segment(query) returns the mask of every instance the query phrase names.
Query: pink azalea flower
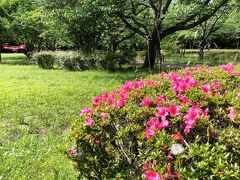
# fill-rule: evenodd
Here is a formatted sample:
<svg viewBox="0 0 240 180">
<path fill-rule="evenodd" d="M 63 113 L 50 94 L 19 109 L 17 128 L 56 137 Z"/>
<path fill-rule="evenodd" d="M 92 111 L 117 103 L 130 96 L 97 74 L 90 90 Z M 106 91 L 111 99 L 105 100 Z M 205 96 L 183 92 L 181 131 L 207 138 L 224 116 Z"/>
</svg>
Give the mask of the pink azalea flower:
<svg viewBox="0 0 240 180">
<path fill-rule="evenodd" d="M 154 129 L 158 131 L 161 129 L 162 129 L 161 123 L 159 121 L 157 117 L 152 117 L 147 123 L 148 126 L 152 129 Z"/>
<path fill-rule="evenodd" d="M 209 108 L 207 108 L 201 113 L 206 117 L 208 116 L 208 114 Z"/>
<path fill-rule="evenodd" d="M 169 127 L 170 123 L 170 122 L 166 120 L 162 120 L 162 122 L 160 124 L 162 128 L 166 128 Z"/>
<path fill-rule="evenodd" d="M 235 107 L 230 107 L 230 114 L 229 112 L 228 116 L 230 119 L 231 120 L 235 120 L 237 116 L 236 115 L 234 108 Z"/>
<path fill-rule="evenodd" d="M 142 81 L 133 82 L 132 87 L 133 85 L 133 89 L 138 89 L 144 86 L 144 80 L 140 80 Z"/>
<path fill-rule="evenodd" d="M 97 106 L 99 106 L 102 99 L 101 97 L 97 96 L 93 98 L 92 101 L 92 105 L 96 107 Z"/>
<path fill-rule="evenodd" d="M 184 118 L 186 126 L 184 131 L 187 133 L 189 133 L 191 128 L 195 125 L 196 120 L 200 117 L 201 109 L 198 107 L 192 107 L 188 109 L 188 111 L 187 115 L 184 116 Z"/>
<path fill-rule="evenodd" d="M 168 115 L 167 108 L 166 107 L 162 107 L 161 106 L 157 107 L 157 109 L 156 116 L 162 118 L 160 119 L 165 120 L 167 115 Z"/>
<path fill-rule="evenodd" d="M 164 77 L 168 74 L 167 73 L 166 74 L 163 70 L 159 75 L 160 77 Z"/>
<path fill-rule="evenodd" d="M 102 121 L 105 121 L 107 116 L 107 114 L 103 112 L 102 111 L 101 116 Z"/>
<path fill-rule="evenodd" d="M 87 114 L 92 112 L 93 111 L 89 108 L 86 108 L 82 109 L 82 110 L 80 114 L 80 116 L 83 116 Z"/>
<path fill-rule="evenodd" d="M 208 70 L 211 71 L 214 69 L 212 67 L 208 67 Z"/>
<path fill-rule="evenodd" d="M 190 123 L 186 123 L 188 124 L 192 124 L 192 122 L 194 122 L 200 117 L 199 113 L 200 115 L 200 111 L 197 109 L 193 108 L 189 108 L 188 113 L 185 117 L 184 115 L 184 120 Z"/>
<path fill-rule="evenodd" d="M 178 98 L 182 104 L 188 104 L 190 102 L 188 98 L 187 97 L 180 94 L 179 93 Z"/>
<path fill-rule="evenodd" d="M 148 86 L 154 86 L 155 84 L 156 83 L 152 80 L 148 80 L 144 83 Z"/>
<path fill-rule="evenodd" d="M 157 172 L 150 170 L 149 170 L 145 172 L 144 173 L 143 175 L 146 180 L 161 180 L 160 176 Z"/>
<path fill-rule="evenodd" d="M 151 103 L 151 99 L 149 97 L 145 98 L 143 101 L 142 99 L 141 106 L 144 107 L 149 107 Z"/>
<path fill-rule="evenodd" d="M 194 79 L 189 76 L 188 77 L 184 79 L 185 83 L 187 84 L 188 88 L 189 89 L 195 86 L 197 83 Z"/>
<path fill-rule="evenodd" d="M 230 76 L 232 72 L 233 72 L 234 68 L 233 64 L 226 64 L 228 65 L 223 65 L 219 66 L 220 69 L 226 71 Z"/>
<path fill-rule="evenodd" d="M 113 95 L 111 96 L 113 97 L 108 97 L 107 100 L 108 104 L 113 105 L 115 104 L 115 99 Z"/>
<path fill-rule="evenodd" d="M 186 91 L 190 89 L 196 85 L 196 81 L 190 77 L 190 75 L 185 78 L 183 78 L 177 75 L 172 72 L 169 75 L 170 81 L 171 79 L 171 84 L 174 92 L 176 93 L 180 93 Z"/>
<path fill-rule="evenodd" d="M 188 71 L 185 72 L 185 73 L 187 77 L 191 77 L 192 76 L 192 72 Z"/>
<path fill-rule="evenodd" d="M 148 142 L 151 138 L 151 137 L 155 135 L 155 131 L 152 129 L 148 127 L 147 127 L 144 133 L 144 136 L 147 138 Z"/>
<path fill-rule="evenodd" d="M 166 96 L 162 95 L 157 97 L 156 98 L 155 100 L 157 104 L 161 103 L 162 102 L 166 102 L 168 99 Z"/>
<path fill-rule="evenodd" d="M 207 84 L 205 85 L 201 85 L 200 88 L 204 93 L 209 94 L 211 93 L 211 86 Z"/>
<path fill-rule="evenodd" d="M 118 107 L 123 107 L 124 106 L 126 102 L 124 98 L 120 98 L 118 102 L 115 103 L 115 106 Z"/>
<path fill-rule="evenodd" d="M 170 163 L 169 165 L 168 163 L 167 171 L 167 175 L 169 178 L 170 179 L 180 179 L 180 174 L 177 172 L 172 172 L 171 167 Z"/>
<path fill-rule="evenodd" d="M 93 119 L 91 117 L 87 117 L 86 119 L 87 123 L 86 121 L 86 126 L 92 127 L 93 125 Z"/>
<path fill-rule="evenodd" d="M 109 92 L 104 92 L 102 96 L 102 99 L 106 99 L 110 96 Z"/>
<path fill-rule="evenodd" d="M 188 134 L 190 133 L 190 130 L 192 127 L 188 125 L 184 128 L 184 132 Z"/>
<path fill-rule="evenodd" d="M 196 66 L 195 64 L 194 71 L 198 71 L 201 67 L 200 63 L 199 65 L 198 63 Z"/>
<path fill-rule="evenodd" d="M 127 81 L 120 89 L 124 92 L 130 92 L 132 89 L 131 84 L 132 86 L 132 82 L 131 81 Z"/>
<path fill-rule="evenodd" d="M 168 111 L 171 117 L 174 117 L 179 115 L 180 113 L 180 108 L 179 107 L 174 105 L 172 102 L 168 108 Z"/>
<path fill-rule="evenodd" d="M 217 89 L 221 89 L 222 87 L 218 81 L 215 81 L 213 84 L 213 88 Z"/>
</svg>

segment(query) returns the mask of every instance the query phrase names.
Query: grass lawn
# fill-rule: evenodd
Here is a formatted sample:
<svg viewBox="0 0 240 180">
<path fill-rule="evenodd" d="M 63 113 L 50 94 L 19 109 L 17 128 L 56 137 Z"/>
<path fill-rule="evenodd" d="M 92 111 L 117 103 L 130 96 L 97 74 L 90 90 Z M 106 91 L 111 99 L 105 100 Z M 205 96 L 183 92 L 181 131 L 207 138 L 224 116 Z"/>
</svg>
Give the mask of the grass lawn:
<svg viewBox="0 0 240 180">
<path fill-rule="evenodd" d="M 68 158 L 65 151 L 73 144 L 68 136 L 71 120 L 78 117 L 79 111 L 84 107 L 89 106 L 91 98 L 105 91 L 109 91 L 121 85 L 127 80 L 131 80 L 137 77 L 145 76 L 149 73 L 119 72 L 94 71 L 76 72 L 69 72 L 62 70 L 43 70 L 34 65 L 29 61 L 27 61 L 25 56 L 20 54 L 2 54 L 3 63 L 0 66 L 0 162 L 0 180 L 5 179 L 76 179 L 77 173 L 74 169 L 74 164 Z"/>
<path fill-rule="evenodd" d="M 114 73 L 99 71 L 71 72 L 60 70 L 44 70 L 32 65 L 14 65 L 6 62 L 10 59 L 3 56 L 4 61 L 0 68 L 0 161 L 0 179 L 72 179 L 76 178 L 77 174 L 74 169 L 73 163 L 65 156 L 65 150 L 73 144 L 69 139 L 68 134 L 70 125 L 72 118 L 77 117 L 81 108 L 89 105 L 91 98 L 105 91 L 110 90 L 121 85 L 128 79 L 135 79 L 135 74 L 130 72 Z M 19 64 L 23 60 L 19 59 Z"/>
</svg>

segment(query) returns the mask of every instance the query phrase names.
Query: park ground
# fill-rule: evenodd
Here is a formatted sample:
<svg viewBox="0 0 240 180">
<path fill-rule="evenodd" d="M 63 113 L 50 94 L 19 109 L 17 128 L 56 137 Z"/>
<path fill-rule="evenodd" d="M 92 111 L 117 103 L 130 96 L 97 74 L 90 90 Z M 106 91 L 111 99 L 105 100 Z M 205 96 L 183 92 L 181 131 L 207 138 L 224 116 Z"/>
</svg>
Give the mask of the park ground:
<svg viewBox="0 0 240 180">
<path fill-rule="evenodd" d="M 74 144 L 69 137 L 70 126 L 72 119 L 78 118 L 80 109 L 89 105 L 92 97 L 99 95 L 105 91 L 109 91 L 121 85 L 127 80 L 132 80 L 143 77 L 155 72 L 158 73 L 158 68 L 153 72 L 148 72 L 137 70 L 133 71 L 111 72 L 101 70 L 97 70 L 78 72 L 70 72 L 62 70 L 43 70 L 39 68 L 20 54 L 2 54 L 3 63 L 0 66 L 0 163 L 0 179 L 76 179 L 77 173 L 74 168 L 74 163 L 67 157 L 67 150 Z M 235 63 L 238 61 L 238 51 L 234 51 L 231 56 L 227 55 L 225 59 L 216 55 L 203 61 L 197 61 L 196 54 L 190 53 L 184 57 L 166 57 L 165 67 L 168 71 L 179 66 L 184 67 L 190 64 L 202 64 L 215 65 L 232 62 Z"/>
</svg>

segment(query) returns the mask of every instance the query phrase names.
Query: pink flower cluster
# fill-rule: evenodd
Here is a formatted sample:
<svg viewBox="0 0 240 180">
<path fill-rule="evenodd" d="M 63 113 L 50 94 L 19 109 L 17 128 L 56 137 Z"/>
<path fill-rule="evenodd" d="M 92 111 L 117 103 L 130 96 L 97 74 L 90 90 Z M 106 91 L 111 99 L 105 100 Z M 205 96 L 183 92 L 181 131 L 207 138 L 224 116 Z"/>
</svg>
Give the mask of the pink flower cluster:
<svg viewBox="0 0 240 180">
<path fill-rule="evenodd" d="M 160 175 L 156 172 L 152 170 L 149 170 L 145 172 L 144 173 L 143 175 L 146 180 L 161 180 Z"/>
<path fill-rule="evenodd" d="M 190 74 L 189 72 L 186 78 L 182 78 L 182 77 L 172 72 L 169 75 L 169 79 L 170 79 L 173 90 L 176 93 L 181 93 L 190 89 L 194 87 L 197 83 L 191 76 L 191 72 Z"/>
<path fill-rule="evenodd" d="M 187 115 L 184 116 L 184 119 L 186 126 L 184 130 L 184 132 L 189 133 L 191 128 L 195 125 L 196 121 L 200 116 L 201 110 L 199 107 L 192 107 L 188 109 L 188 111 Z"/>
<path fill-rule="evenodd" d="M 133 90 L 142 88 L 144 86 L 155 86 L 160 83 L 159 82 L 155 82 L 152 80 L 143 80 L 139 81 L 129 81 L 124 84 L 120 89 L 115 89 L 110 93 L 106 92 L 101 96 L 97 96 L 92 99 L 92 104 L 95 109 L 101 108 L 104 105 L 109 105 L 113 107 L 120 108 L 124 106 L 125 106 L 127 98 L 129 97 L 129 93 Z M 85 108 L 81 110 L 80 116 L 86 116 L 86 124 L 84 125 L 91 127 L 93 126 L 94 122 L 93 118 L 90 115 L 98 111 L 95 110 L 95 111 L 90 108 Z M 150 106 L 151 102 L 151 98 L 146 98 L 141 104 L 143 108 L 144 107 Z M 108 115 L 104 112 L 100 113 L 100 118 L 104 121 L 106 120 L 107 116 Z"/>
<path fill-rule="evenodd" d="M 169 120 L 167 120 L 167 116 L 172 117 L 173 117 L 177 116 L 181 114 L 180 112 L 180 108 L 172 103 L 170 103 L 169 107 L 158 106 L 156 109 L 157 111 L 155 115 L 157 117 L 153 117 L 147 122 L 147 126 L 146 129 L 144 133 L 144 136 L 148 139 L 146 140 L 150 140 L 152 136 L 153 136 L 162 129 L 167 128 L 171 125 L 170 124 Z"/>
<path fill-rule="evenodd" d="M 223 65 L 219 66 L 220 68 L 221 69 L 225 71 L 230 75 L 231 75 L 234 70 L 234 68 L 233 64 L 226 64 L 228 65 Z"/>
<path fill-rule="evenodd" d="M 158 84 L 158 83 L 151 80 L 147 80 L 147 81 L 142 80 L 140 81 L 135 81 L 137 82 L 131 81 L 129 81 L 124 84 L 120 89 L 115 89 L 112 94 L 106 92 L 101 96 L 96 96 L 96 97 L 92 99 L 92 105 L 95 107 L 100 107 L 105 104 L 108 104 L 112 106 L 118 107 L 122 107 L 124 106 L 129 95 L 127 94 L 130 92 L 134 89 L 139 89 L 143 87 L 144 86 L 154 86 Z"/>
<path fill-rule="evenodd" d="M 201 85 L 200 88 L 205 94 L 207 94 L 214 95 L 212 91 L 212 90 L 216 89 L 214 90 L 218 90 L 222 88 L 222 87 L 218 81 L 214 81 L 212 85 L 212 86 L 208 84 Z"/>
<path fill-rule="evenodd" d="M 230 107 L 230 111 L 228 115 L 229 118 L 231 118 L 229 119 L 233 121 L 234 120 L 237 118 L 237 115 L 236 115 L 234 107 Z"/>
<path fill-rule="evenodd" d="M 127 97 L 128 99 L 128 94 L 121 92 L 123 91 L 118 90 L 114 90 L 112 94 L 111 94 L 107 92 L 105 93 L 101 96 L 95 96 L 97 97 L 93 98 L 92 103 L 94 107 L 100 107 L 104 104 L 108 104 L 116 107 L 123 107 L 125 105 L 126 101 Z"/>
</svg>

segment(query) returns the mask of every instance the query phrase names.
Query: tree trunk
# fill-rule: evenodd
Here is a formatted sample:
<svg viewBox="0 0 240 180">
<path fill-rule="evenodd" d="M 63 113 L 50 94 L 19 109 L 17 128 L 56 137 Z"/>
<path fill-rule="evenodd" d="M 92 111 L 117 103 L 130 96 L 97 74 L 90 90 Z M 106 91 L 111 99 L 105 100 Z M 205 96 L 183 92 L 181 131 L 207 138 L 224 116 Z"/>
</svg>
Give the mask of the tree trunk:
<svg viewBox="0 0 240 180">
<path fill-rule="evenodd" d="M 148 39 L 148 48 L 146 54 L 145 60 L 143 66 L 145 68 L 153 69 L 151 68 L 153 68 L 155 63 L 157 50 L 159 49 L 159 43 L 155 40 L 150 39 L 149 41 Z"/>
<path fill-rule="evenodd" d="M 204 59 L 204 50 L 207 43 L 208 42 L 204 39 L 200 42 L 199 47 L 199 54 L 198 52 L 199 56 L 199 59 L 202 60 Z"/>
<path fill-rule="evenodd" d="M 204 47 L 202 46 L 200 46 L 199 53 L 199 59 L 202 60 L 204 59 Z"/>
</svg>

